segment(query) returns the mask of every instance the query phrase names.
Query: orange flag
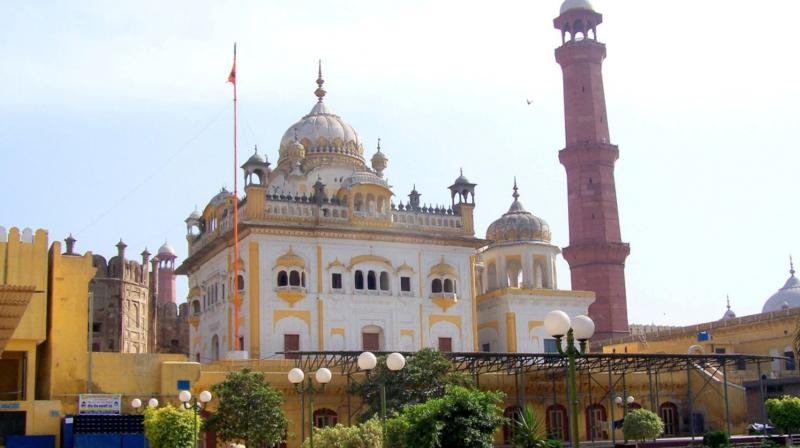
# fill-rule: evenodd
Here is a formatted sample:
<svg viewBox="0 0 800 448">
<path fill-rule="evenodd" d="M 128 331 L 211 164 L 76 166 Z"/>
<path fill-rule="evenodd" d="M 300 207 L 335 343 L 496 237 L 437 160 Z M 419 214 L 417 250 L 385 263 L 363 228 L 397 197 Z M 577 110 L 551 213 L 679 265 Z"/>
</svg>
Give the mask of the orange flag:
<svg viewBox="0 0 800 448">
<path fill-rule="evenodd" d="M 236 82 L 236 42 L 234 45 L 234 55 L 233 66 L 229 75 L 228 78 L 227 82 L 229 82 L 235 84 Z"/>
</svg>

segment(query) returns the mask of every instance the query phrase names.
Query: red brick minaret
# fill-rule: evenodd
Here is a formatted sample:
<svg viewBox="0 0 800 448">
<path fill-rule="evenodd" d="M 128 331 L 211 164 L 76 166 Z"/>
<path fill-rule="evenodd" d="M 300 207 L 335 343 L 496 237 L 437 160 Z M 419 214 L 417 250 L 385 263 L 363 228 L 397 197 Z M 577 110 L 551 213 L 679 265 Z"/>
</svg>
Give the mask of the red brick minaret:
<svg viewBox="0 0 800 448">
<path fill-rule="evenodd" d="M 606 55 L 605 45 L 597 41 L 596 28 L 602 21 L 602 15 L 594 11 L 588 0 L 566 0 L 562 6 L 559 17 L 554 20 L 554 26 L 562 32 L 562 44 L 555 52 L 556 59 L 563 71 L 566 145 L 559 153 L 559 159 L 566 169 L 568 186 L 569 244 L 562 252 L 571 267 L 572 289 L 596 292 L 596 302 L 589 307 L 589 314 L 596 324 L 596 339 L 627 334 L 628 328 L 624 270 L 624 264 L 630 250 L 629 245 L 621 240 L 614 176 L 614 164 L 618 157 L 618 148 L 610 143 L 602 77 L 602 63 Z"/>
</svg>

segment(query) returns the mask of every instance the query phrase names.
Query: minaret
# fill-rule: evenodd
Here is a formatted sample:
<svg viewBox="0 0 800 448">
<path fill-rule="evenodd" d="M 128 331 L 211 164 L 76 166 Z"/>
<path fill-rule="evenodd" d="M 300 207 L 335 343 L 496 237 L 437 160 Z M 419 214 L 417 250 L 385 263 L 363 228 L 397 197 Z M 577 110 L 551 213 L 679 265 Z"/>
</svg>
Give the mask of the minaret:
<svg viewBox="0 0 800 448">
<path fill-rule="evenodd" d="M 563 73 L 566 145 L 558 154 L 567 174 L 569 225 L 569 246 L 562 251 L 570 266 L 573 290 L 595 291 L 596 301 L 589 308 L 590 317 L 595 321 L 597 328 L 595 339 L 628 334 L 624 263 L 631 249 L 621 239 L 614 176 L 614 164 L 618 157 L 618 148 L 610 143 L 602 77 L 602 63 L 606 55 L 606 46 L 597 40 L 596 28 L 602 21 L 602 15 L 594 11 L 588 0 L 567 0 L 561 5 L 560 15 L 554 21 L 554 25 L 562 34 L 562 44 L 554 53 Z"/>
<path fill-rule="evenodd" d="M 177 257 L 174 249 L 166 242 L 158 249 L 157 257 L 159 261 L 158 270 L 153 272 L 158 276 L 157 295 L 157 302 L 159 305 L 167 303 L 176 304 L 176 286 L 175 261 Z"/>
</svg>

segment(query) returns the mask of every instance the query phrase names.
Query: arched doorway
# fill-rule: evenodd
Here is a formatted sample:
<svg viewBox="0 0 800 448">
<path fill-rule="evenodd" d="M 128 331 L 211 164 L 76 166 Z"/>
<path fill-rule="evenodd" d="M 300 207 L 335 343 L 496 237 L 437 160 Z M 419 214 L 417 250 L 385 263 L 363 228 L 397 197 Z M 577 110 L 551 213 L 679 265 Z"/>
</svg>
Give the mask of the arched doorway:
<svg viewBox="0 0 800 448">
<path fill-rule="evenodd" d="M 678 421 L 678 408 L 676 404 L 671 402 L 664 402 L 659 407 L 659 415 L 664 425 L 664 436 L 677 436 L 679 431 Z"/>
<path fill-rule="evenodd" d="M 606 410 L 603 405 L 595 403 L 586 408 L 586 434 L 588 439 L 595 440 L 601 440 L 608 439 L 608 424 Z"/>
<path fill-rule="evenodd" d="M 334 426 L 338 423 L 338 414 L 334 411 L 330 409 L 324 408 L 314 410 L 313 415 L 313 420 L 315 428 L 321 428 L 325 427 Z"/>
<path fill-rule="evenodd" d="M 551 439 L 565 441 L 569 441 L 569 426 L 567 409 L 563 405 L 557 404 L 549 406 L 546 410 L 546 428 L 548 436 Z"/>
</svg>

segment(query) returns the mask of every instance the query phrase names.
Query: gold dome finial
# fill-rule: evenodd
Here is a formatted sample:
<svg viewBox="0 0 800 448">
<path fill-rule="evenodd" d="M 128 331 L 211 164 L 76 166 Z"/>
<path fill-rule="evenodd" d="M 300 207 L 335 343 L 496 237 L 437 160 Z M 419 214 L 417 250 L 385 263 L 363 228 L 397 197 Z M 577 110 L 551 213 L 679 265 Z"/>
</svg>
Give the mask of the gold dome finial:
<svg viewBox="0 0 800 448">
<path fill-rule="evenodd" d="M 322 76 L 321 63 L 321 58 L 318 62 L 318 77 L 316 81 L 318 87 L 314 92 L 317 97 L 319 102 L 323 102 L 322 101 L 326 93 L 326 92 L 323 88 L 324 80 Z"/>
</svg>

